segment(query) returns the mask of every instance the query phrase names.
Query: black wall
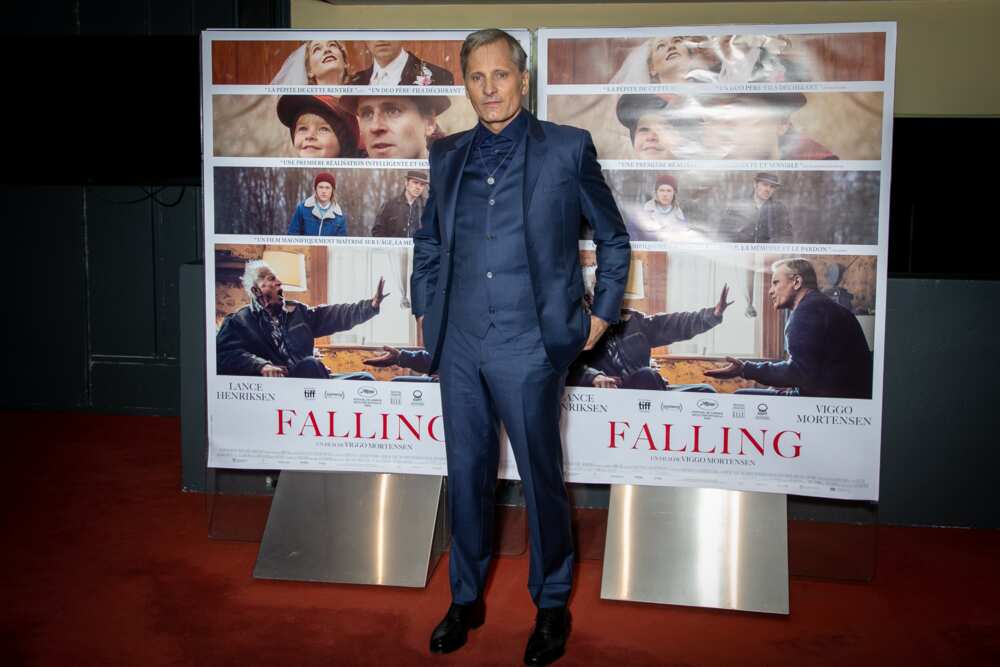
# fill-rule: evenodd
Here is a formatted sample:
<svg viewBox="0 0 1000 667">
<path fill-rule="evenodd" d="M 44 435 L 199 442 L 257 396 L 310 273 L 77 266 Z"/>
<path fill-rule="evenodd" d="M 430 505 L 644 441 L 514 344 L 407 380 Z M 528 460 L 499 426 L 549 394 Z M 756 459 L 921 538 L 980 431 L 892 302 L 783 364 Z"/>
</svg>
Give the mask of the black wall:
<svg viewBox="0 0 1000 667">
<path fill-rule="evenodd" d="M 3 408 L 92 409 L 131 413 L 177 414 L 179 402 L 178 331 L 178 271 L 181 264 L 202 258 L 201 192 L 200 31 L 207 28 L 276 28 L 289 26 L 288 0 L 150 0 L 140 3 L 79 0 L 74 2 L 11 3 L 2 10 L 0 56 L 6 64 L 5 160 L 0 161 L 0 212 L 7 234 L 9 290 L 18 292 L 18 317 L 4 326 L 9 373 L 17 381 L 3 383 L 0 404 Z"/>
</svg>

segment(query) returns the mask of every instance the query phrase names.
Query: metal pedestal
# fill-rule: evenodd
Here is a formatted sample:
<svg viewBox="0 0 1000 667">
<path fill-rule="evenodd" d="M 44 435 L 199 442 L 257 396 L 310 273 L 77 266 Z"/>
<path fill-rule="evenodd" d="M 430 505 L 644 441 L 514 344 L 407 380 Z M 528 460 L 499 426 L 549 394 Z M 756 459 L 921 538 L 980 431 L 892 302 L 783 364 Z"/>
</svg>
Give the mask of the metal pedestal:
<svg viewBox="0 0 1000 667">
<path fill-rule="evenodd" d="M 253 574 L 256 578 L 419 587 L 424 587 L 446 545 L 442 476 L 341 472 L 306 472 L 284 471 L 280 476 Z"/>
<path fill-rule="evenodd" d="M 785 495 L 705 489 L 615 485 L 611 488 L 601 596 L 606 599 L 659 603 L 785 614 L 789 613 L 788 582 L 787 512 Z"/>
</svg>

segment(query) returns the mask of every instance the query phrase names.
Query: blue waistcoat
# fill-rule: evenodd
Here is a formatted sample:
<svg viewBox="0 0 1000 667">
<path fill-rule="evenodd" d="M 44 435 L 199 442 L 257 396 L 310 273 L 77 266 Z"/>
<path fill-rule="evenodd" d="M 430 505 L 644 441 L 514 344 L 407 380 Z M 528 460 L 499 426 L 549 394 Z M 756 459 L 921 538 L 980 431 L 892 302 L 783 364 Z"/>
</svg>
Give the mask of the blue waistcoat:
<svg viewBox="0 0 1000 667">
<path fill-rule="evenodd" d="M 538 325 L 538 321 L 525 245 L 523 189 L 526 139 L 522 137 L 492 187 L 487 182 L 488 173 L 482 160 L 470 156 L 463 171 L 456 204 L 454 262 L 449 321 L 470 334 L 483 337 L 492 323 L 504 335 L 514 336 Z"/>
</svg>

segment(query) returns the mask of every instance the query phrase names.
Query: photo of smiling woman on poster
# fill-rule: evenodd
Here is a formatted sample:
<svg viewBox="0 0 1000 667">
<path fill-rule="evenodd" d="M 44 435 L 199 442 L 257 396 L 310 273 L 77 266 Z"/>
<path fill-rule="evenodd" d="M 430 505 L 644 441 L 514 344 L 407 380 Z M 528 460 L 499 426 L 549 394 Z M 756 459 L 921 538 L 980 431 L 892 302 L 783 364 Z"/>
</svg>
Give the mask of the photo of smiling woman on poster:
<svg viewBox="0 0 1000 667">
<path fill-rule="evenodd" d="M 271 85 L 279 86 L 308 85 L 339 86 L 347 84 L 351 76 L 348 51 L 344 44 L 337 40 L 311 40 L 304 43 L 287 57 L 279 71 L 271 81 Z"/>
</svg>

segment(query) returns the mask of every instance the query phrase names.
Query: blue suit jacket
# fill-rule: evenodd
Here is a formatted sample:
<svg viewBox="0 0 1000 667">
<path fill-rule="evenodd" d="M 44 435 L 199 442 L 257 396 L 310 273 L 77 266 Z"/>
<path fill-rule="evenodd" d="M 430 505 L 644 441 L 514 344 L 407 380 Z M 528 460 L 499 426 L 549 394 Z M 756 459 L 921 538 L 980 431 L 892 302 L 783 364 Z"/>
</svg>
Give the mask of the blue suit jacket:
<svg viewBox="0 0 1000 667">
<path fill-rule="evenodd" d="M 524 228 L 530 275 L 543 342 L 553 367 L 563 372 L 577 356 L 589 335 L 589 320 L 582 303 L 584 290 L 579 259 L 579 243 L 582 217 L 591 225 L 599 263 L 592 312 L 610 323 L 618 320 L 630 263 L 630 246 L 626 228 L 598 164 L 594 146 L 588 131 L 541 121 L 529 114 L 523 188 Z M 473 141 L 475 129 L 437 140 L 430 149 L 430 192 L 419 229 L 414 236 L 414 264 L 411 279 L 412 313 L 423 318 L 424 346 L 432 356 L 431 371 L 437 369 L 447 312 L 454 243 L 455 211 L 462 175 Z"/>
</svg>

